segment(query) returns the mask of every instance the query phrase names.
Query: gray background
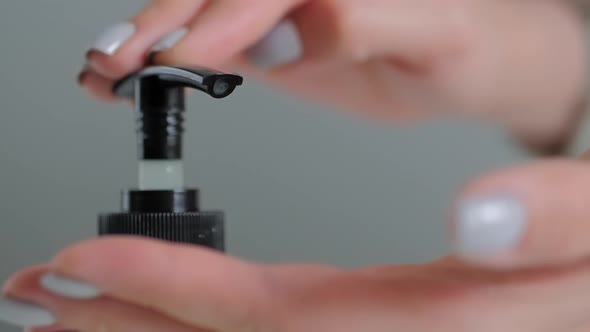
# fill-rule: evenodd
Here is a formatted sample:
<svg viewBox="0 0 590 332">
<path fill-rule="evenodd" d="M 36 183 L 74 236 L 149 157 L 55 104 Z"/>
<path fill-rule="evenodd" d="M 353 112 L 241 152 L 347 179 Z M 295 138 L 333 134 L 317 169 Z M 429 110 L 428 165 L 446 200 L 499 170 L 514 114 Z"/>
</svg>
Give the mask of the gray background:
<svg viewBox="0 0 590 332">
<path fill-rule="evenodd" d="M 415 127 L 381 124 L 307 104 L 258 84 L 249 82 L 229 99 L 218 102 L 195 93 L 189 101 L 192 110 L 188 115 L 186 163 L 188 182 L 201 188 L 205 207 L 224 209 L 228 214 L 229 249 L 232 254 L 263 261 L 320 261 L 346 266 L 383 263 L 419 262 L 445 254 L 448 248 L 446 229 L 448 207 L 461 184 L 485 171 L 520 161 L 524 158 L 497 129 L 457 120 L 431 122 Z M 74 83 L 87 47 L 106 25 L 124 20 L 142 5 L 144 1 L 55 1 L 0 1 L 0 207 L 2 226 L 0 233 L 0 278 L 4 279 L 18 269 L 47 260 L 63 246 L 95 235 L 97 212 L 118 210 L 118 191 L 136 182 L 135 138 L 132 112 L 123 105 L 104 105 L 88 98 Z M 14 330 L 0 324 L 0 331 Z"/>
</svg>

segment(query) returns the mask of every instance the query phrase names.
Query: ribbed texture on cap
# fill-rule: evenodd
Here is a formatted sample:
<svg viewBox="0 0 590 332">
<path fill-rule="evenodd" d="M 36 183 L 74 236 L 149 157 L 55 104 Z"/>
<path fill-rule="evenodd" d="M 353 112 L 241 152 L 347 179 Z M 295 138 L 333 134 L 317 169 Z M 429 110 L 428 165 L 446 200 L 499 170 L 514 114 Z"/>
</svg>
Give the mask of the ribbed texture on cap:
<svg viewBox="0 0 590 332">
<path fill-rule="evenodd" d="M 222 212 L 194 212 L 190 213 L 122 213 L 104 214 L 99 216 L 99 233 L 101 236 L 108 235 L 132 235 L 141 236 L 179 243 L 195 244 L 223 251 L 225 250 L 224 235 L 224 217 Z"/>
</svg>

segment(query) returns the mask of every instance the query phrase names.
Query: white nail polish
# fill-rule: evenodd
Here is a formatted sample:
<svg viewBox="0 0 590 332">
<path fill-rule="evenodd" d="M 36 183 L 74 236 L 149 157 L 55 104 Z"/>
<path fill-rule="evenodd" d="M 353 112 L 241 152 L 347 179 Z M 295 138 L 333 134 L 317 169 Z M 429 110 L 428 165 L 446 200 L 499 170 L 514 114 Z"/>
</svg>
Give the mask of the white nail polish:
<svg viewBox="0 0 590 332">
<path fill-rule="evenodd" d="M 92 49 L 96 50 L 108 55 L 114 55 L 121 46 L 128 40 L 132 37 L 136 30 L 134 25 L 126 22 L 114 25 L 110 27 L 101 33 L 92 46 Z"/>
<path fill-rule="evenodd" d="M 160 40 L 152 49 L 154 51 L 163 51 L 171 48 L 177 44 L 188 32 L 189 30 L 186 28 L 182 28 L 170 33 Z"/>
<path fill-rule="evenodd" d="M 252 64 L 260 68 L 272 68 L 288 64 L 296 61 L 303 56 L 303 44 L 296 26 L 291 20 L 285 20 L 279 24 L 263 39 L 254 46 L 248 50 L 247 55 Z"/>
<path fill-rule="evenodd" d="M 75 299 L 92 299 L 101 296 L 101 291 L 96 287 L 85 282 L 72 280 L 54 275 L 55 274 L 47 273 L 41 279 L 41 285 L 47 290 L 57 295 Z"/>
<path fill-rule="evenodd" d="M 40 306 L 28 303 L 2 298 L 0 298 L 0 321 L 22 328 L 52 325 L 56 323 L 56 319 L 50 311 Z"/>
<path fill-rule="evenodd" d="M 460 204 L 457 219 L 455 249 L 458 255 L 470 258 L 483 258 L 505 253 L 517 246 L 526 232 L 527 222 L 526 208 L 517 197 L 510 195 L 492 195 L 494 196 L 477 197 L 467 199 Z"/>
</svg>

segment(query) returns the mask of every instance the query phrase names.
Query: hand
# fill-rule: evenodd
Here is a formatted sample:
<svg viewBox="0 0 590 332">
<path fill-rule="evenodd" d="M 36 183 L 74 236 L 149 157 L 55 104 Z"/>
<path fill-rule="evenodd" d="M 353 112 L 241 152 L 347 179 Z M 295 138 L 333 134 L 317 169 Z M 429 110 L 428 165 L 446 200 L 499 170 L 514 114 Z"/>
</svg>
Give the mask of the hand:
<svg viewBox="0 0 590 332">
<path fill-rule="evenodd" d="M 19 273 L 7 283 L 4 289 L 8 297 L 43 305 L 56 315 L 55 329 L 40 329 L 35 331 L 77 330 L 91 332 L 165 331 L 272 332 L 388 331 L 483 332 L 585 332 L 590 330 L 590 300 L 589 227 L 590 207 L 586 200 L 590 193 L 590 178 L 587 164 L 582 161 L 555 161 L 520 167 L 487 176 L 466 186 L 457 205 L 451 225 L 456 255 L 426 265 L 383 266 L 349 270 L 320 265 L 266 265 L 248 262 L 199 248 L 132 238 L 103 238 L 80 243 L 61 252 L 51 263 Z M 60 278 L 45 277 L 49 273 Z"/>
<path fill-rule="evenodd" d="M 436 113 L 449 112 L 482 116 L 502 123 L 520 138 L 536 146 L 545 147 L 559 143 L 573 130 L 584 94 L 585 54 L 581 21 L 569 1 L 425 0 L 254 0 L 209 2 L 204 0 L 155 0 L 127 23 L 112 27 L 101 35 L 88 55 L 90 66 L 79 78 L 91 94 L 103 100 L 113 100 L 111 89 L 113 81 L 145 65 L 147 56 L 154 47 L 163 52 L 154 60 L 160 64 L 207 66 L 227 70 L 235 69 L 305 97 L 380 118 L 414 118 Z"/>
</svg>

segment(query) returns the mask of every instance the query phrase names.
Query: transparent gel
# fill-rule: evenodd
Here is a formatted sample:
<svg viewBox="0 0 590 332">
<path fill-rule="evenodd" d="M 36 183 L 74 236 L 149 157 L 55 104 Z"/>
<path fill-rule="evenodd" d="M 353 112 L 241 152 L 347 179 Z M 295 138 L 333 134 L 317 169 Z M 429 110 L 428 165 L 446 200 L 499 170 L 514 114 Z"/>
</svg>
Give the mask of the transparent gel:
<svg viewBox="0 0 590 332">
<path fill-rule="evenodd" d="M 182 160 L 141 160 L 139 163 L 139 184 L 139 190 L 171 190 L 182 189 L 184 186 L 184 177 L 183 164 Z"/>
</svg>

